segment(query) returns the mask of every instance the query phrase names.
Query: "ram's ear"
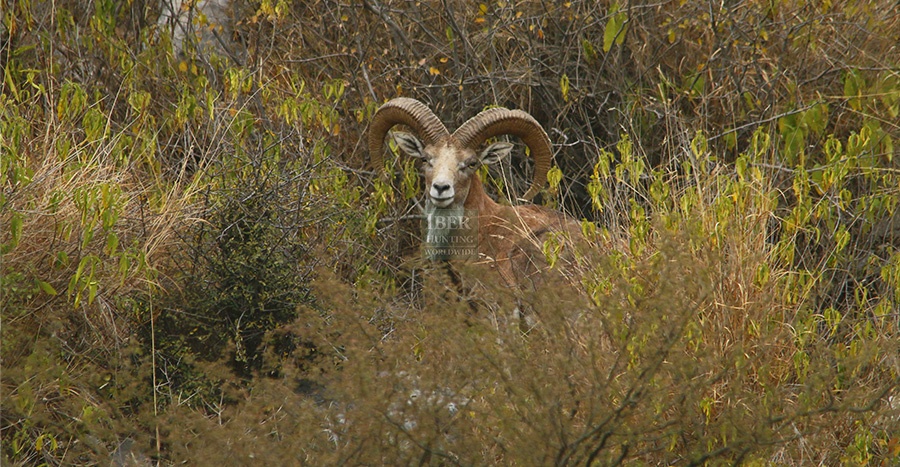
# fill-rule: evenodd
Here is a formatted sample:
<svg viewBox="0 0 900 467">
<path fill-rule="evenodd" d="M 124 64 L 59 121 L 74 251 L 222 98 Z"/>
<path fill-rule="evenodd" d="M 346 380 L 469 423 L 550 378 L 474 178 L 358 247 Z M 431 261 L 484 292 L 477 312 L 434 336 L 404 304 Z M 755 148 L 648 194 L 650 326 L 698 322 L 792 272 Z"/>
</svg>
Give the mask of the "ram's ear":
<svg viewBox="0 0 900 467">
<path fill-rule="evenodd" d="M 490 145 L 482 151 L 480 158 L 482 163 L 488 165 L 497 163 L 509 155 L 513 147 L 513 144 L 506 142 L 498 142 Z"/>
<path fill-rule="evenodd" d="M 411 157 L 422 158 L 426 158 L 424 150 L 424 146 L 418 138 L 411 134 L 406 132 L 397 131 L 390 133 L 393 139 L 402 152 Z"/>
</svg>

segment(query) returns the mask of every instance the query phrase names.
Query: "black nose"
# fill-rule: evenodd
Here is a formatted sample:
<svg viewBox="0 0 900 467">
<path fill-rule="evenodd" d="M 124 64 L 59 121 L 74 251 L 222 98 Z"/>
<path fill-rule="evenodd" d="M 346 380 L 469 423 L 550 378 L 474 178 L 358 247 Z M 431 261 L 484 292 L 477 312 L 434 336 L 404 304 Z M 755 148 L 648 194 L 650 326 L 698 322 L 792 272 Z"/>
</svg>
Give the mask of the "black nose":
<svg viewBox="0 0 900 467">
<path fill-rule="evenodd" d="M 446 190 L 450 189 L 450 185 L 448 184 L 433 184 L 433 187 L 439 195 L 446 191 Z"/>
</svg>

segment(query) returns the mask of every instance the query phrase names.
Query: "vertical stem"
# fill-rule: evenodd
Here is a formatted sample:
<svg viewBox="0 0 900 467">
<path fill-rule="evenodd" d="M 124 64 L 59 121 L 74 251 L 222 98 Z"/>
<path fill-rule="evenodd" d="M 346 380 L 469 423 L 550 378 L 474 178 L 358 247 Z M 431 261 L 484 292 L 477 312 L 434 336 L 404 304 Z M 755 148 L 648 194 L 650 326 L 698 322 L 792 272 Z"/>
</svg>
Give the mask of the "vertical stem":
<svg viewBox="0 0 900 467">
<path fill-rule="evenodd" d="M 153 308 L 153 299 L 152 288 L 148 287 L 148 294 L 150 315 L 151 337 L 151 356 L 152 386 L 153 406 L 155 430 L 155 441 L 157 464 L 158 465 L 161 458 L 161 444 L 158 420 L 158 408 L 156 358 L 155 327 L 155 316 Z"/>
</svg>

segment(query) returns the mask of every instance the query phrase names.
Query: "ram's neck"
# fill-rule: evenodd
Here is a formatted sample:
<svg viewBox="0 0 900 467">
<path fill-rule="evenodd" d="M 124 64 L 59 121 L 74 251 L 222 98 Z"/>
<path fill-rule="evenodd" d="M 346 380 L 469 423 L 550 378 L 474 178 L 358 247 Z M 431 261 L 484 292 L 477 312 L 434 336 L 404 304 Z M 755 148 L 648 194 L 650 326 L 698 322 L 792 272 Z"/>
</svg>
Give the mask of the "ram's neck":
<svg viewBox="0 0 900 467">
<path fill-rule="evenodd" d="M 466 211 L 482 217 L 490 218 L 496 215 L 501 206 L 490 198 L 484 191 L 483 183 L 476 174 L 472 180 L 467 198 L 464 204 Z"/>
</svg>

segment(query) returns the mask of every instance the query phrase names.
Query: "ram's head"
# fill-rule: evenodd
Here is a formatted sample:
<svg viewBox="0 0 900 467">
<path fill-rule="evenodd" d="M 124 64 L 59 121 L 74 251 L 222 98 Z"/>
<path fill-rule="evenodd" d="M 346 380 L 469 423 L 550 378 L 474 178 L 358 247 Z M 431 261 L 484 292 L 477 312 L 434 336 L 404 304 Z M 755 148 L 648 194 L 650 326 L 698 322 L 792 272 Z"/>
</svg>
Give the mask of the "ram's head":
<svg viewBox="0 0 900 467">
<path fill-rule="evenodd" d="M 472 185 L 477 177 L 474 172 L 483 164 L 493 164 L 507 156 L 512 148 L 512 144 L 505 142 L 496 142 L 479 151 L 481 145 L 489 138 L 507 134 L 519 137 L 530 149 L 535 160 L 534 177 L 531 187 L 523 198 L 530 201 L 545 184 L 552 157 L 550 141 L 541 126 L 526 112 L 501 108 L 490 109 L 480 113 L 466 122 L 451 134 L 430 109 L 420 102 L 409 98 L 397 98 L 386 103 L 375 113 L 369 133 L 369 150 L 375 166 L 380 167 L 384 137 L 393 126 L 403 123 L 419 135 L 403 132 L 393 132 L 392 136 L 400 149 L 406 154 L 423 160 L 428 203 L 439 208 L 465 205 Z"/>
</svg>

